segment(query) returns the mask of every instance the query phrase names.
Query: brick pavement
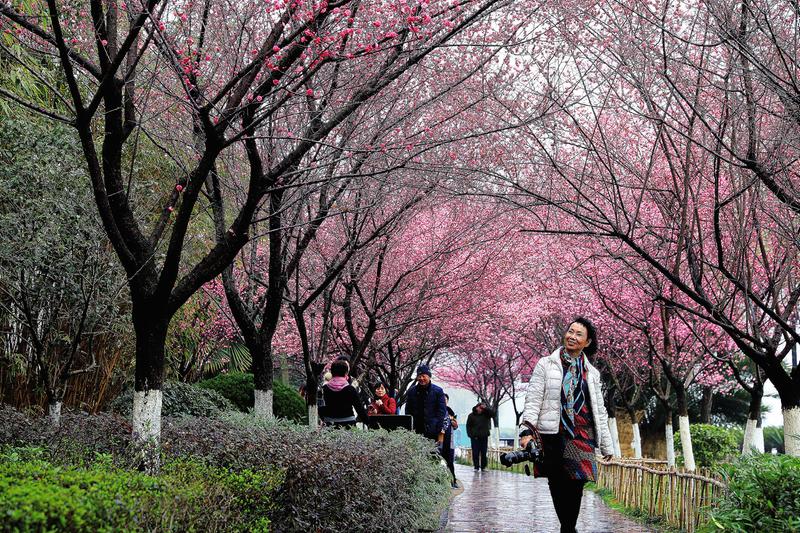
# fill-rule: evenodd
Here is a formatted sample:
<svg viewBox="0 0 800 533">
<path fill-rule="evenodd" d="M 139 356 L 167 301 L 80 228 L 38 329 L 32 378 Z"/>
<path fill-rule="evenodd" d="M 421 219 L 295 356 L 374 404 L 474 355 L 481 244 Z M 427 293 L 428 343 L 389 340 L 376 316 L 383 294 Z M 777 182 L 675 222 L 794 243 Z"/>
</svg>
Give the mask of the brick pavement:
<svg viewBox="0 0 800 533">
<path fill-rule="evenodd" d="M 559 524 L 552 503 L 546 479 L 536 479 L 524 475 L 493 470 L 475 473 L 471 467 L 456 464 L 456 475 L 465 488 L 452 502 L 445 532 L 460 533 L 476 532 L 483 533 L 526 533 L 530 532 L 555 533 L 559 532 Z M 577 528 L 580 533 L 608 533 L 613 532 L 636 533 L 651 533 L 655 531 L 632 520 L 606 506 L 600 497 L 590 491 L 585 491 Z"/>
</svg>

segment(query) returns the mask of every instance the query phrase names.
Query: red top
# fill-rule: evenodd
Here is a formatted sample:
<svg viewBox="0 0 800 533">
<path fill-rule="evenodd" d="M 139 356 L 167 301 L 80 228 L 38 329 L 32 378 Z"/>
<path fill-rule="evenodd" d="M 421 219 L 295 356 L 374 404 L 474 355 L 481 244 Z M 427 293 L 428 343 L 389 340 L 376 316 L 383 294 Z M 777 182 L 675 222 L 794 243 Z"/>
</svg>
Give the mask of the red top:
<svg viewBox="0 0 800 533">
<path fill-rule="evenodd" d="M 390 397 L 387 394 L 380 398 L 382 404 L 378 406 L 378 399 L 372 402 L 369 409 L 368 414 L 373 415 L 377 414 L 394 415 L 396 414 L 396 400 Z"/>
</svg>

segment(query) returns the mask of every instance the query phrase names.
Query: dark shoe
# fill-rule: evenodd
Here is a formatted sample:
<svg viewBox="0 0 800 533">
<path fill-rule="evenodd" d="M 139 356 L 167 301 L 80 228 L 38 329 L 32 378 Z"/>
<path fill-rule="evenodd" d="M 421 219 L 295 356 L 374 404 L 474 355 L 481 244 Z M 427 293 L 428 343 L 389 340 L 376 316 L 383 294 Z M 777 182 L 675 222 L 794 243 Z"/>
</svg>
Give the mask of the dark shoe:
<svg viewBox="0 0 800 533">
<path fill-rule="evenodd" d="M 486 468 L 484 467 L 480 469 L 482 470 L 480 471 L 485 472 L 486 470 Z"/>
<path fill-rule="evenodd" d="M 454 480 L 451 484 L 451 488 L 456 489 L 458 488 L 458 483 L 455 481 Z"/>
<path fill-rule="evenodd" d="M 477 472 L 479 471 L 479 468 L 478 467 L 474 467 L 474 471 Z"/>
</svg>

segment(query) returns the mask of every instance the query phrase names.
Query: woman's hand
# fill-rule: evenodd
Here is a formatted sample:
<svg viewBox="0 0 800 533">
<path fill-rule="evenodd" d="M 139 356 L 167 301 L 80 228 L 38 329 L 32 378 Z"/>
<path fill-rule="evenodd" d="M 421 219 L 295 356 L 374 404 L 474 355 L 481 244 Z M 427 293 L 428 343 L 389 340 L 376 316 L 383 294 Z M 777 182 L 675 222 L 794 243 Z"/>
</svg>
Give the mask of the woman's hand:
<svg viewBox="0 0 800 533">
<path fill-rule="evenodd" d="M 526 448 L 528 443 L 532 438 L 531 434 L 526 436 L 520 437 L 519 444 L 522 449 Z"/>
</svg>

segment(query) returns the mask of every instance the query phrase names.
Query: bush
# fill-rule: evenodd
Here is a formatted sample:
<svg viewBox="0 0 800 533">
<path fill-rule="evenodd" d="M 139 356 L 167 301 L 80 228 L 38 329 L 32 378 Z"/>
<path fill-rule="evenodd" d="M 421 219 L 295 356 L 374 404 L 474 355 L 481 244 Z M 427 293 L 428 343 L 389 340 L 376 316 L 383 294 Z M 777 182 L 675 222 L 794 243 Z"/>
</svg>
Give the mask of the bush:
<svg viewBox="0 0 800 533">
<path fill-rule="evenodd" d="M 690 426 L 693 453 L 698 466 L 710 467 L 720 462 L 732 459 L 740 453 L 741 429 L 727 429 L 722 427 L 706 424 L 694 424 Z M 676 453 L 681 451 L 680 433 L 676 432 L 674 437 Z"/>
<path fill-rule="evenodd" d="M 326 429 L 318 431 L 284 421 L 266 421 L 239 414 L 230 414 L 222 420 L 211 419 L 175 420 L 165 426 L 164 447 L 177 456 L 202 457 L 211 464 L 237 469 L 262 464 L 273 465 L 285 471 L 285 480 L 278 497 L 279 507 L 272 519 L 280 530 L 299 531 L 331 530 L 342 531 L 408 531 L 422 528 L 437 529 L 439 515 L 449 496 L 448 473 L 430 441 L 407 431 L 367 431 Z"/>
<path fill-rule="evenodd" d="M 281 531 L 408 531 L 437 528 L 439 513 L 446 505 L 450 493 L 448 473 L 430 441 L 407 431 L 314 430 L 283 420 L 262 421 L 245 414 L 233 412 L 217 418 L 163 418 L 162 445 L 163 465 L 189 460 L 233 472 L 282 471 L 283 477 L 268 515 L 275 529 Z M 135 465 L 135 451 L 127 446 L 131 428 L 125 419 L 106 414 L 98 416 L 66 413 L 61 427 L 53 430 L 44 419 L 29 420 L 10 408 L 0 410 L 0 437 L 5 436 L 5 443 L 31 443 L 43 448 L 42 457 L 67 467 L 80 465 L 85 468 L 97 462 L 97 452 L 111 452 L 116 466 Z"/>
<path fill-rule="evenodd" d="M 711 511 L 711 519 L 703 531 L 724 531 L 748 533 L 753 531 L 776 532 L 800 532 L 800 458 L 778 455 L 764 454 L 748 457 L 744 457 L 734 463 L 720 467 L 727 480 L 728 490 L 722 497 L 717 508 Z"/>
<path fill-rule="evenodd" d="M 30 531 L 163 531 L 269 531 L 269 516 L 275 508 L 272 499 L 280 481 L 280 475 L 274 472 L 242 470 L 235 472 L 209 466 L 197 461 L 183 459 L 166 464 L 157 478 L 139 472 L 121 469 L 112 464 L 110 456 L 99 456 L 89 468 L 57 467 L 44 460 L 42 451 L 34 448 L 11 449 L 0 455 L 0 514 L 4 530 L 25 532 Z"/>
<path fill-rule="evenodd" d="M 254 407 L 254 379 L 253 374 L 235 372 L 218 374 L 218 375 L 212 378 L 201 381 L 196 385 L 202 388 L 215 391 L 227 399 L 242 412 L 246 412 Z"/>
<path fill-rule="evenodd" d="M 162 416 L 169 417 L 174 417 L 187 415 L 208 417 L 217 416 L 223 412 L 235 410 L 235 406 L 223 396 L 214 390 L 204 389 L 195 385 L 179 382 L 165 382 L 163 388 Z M 133 396 L 134 392 L 132 388 L 128 388 L 114 400 L 110 404 L 109 409 L 130 419 L 132 411 Z"/>
<path fill-rule="evenodd" d="M 220 374 L 212 378 L 201 381 L 197 386 L 210 390 L 214 390 L 226 398 L 242 412 L 246 412 L 254 407 L 254 382 L 253 373 L 232 373 Z M 307 411 L 305 401 L 293 388 L 279 381 L 273 381 L 273 413 L 276 417 L 283 418 L 301 423 L 307 419 Z"/>
<path fill-rule="evenodd" d="M 307 423 L 307 407 L 305 401 L 294 388 L 279 381 L 274 381 L 273 386 L 274 397 L 273 400 L 273 412 L 276 417 L 283 418 L 299 423 Z"/>
<path fill-rule="evenodd" d="M 48 461 L 63 465 L 84 464 L 91 461 L 97 453 L 111 453 L 117 461 L 125 461 L 128 457 L 132 427 L 127 421 L 120 417 L 109 413 L 100 413 L 96 415 L 66 410 L 63 412 L 60 426 L 54 427 L 47 417 L 29 418 L 11 407 L 0 404 L 0 446 L 34 446 L 41 447 Z"/>
</svg>

